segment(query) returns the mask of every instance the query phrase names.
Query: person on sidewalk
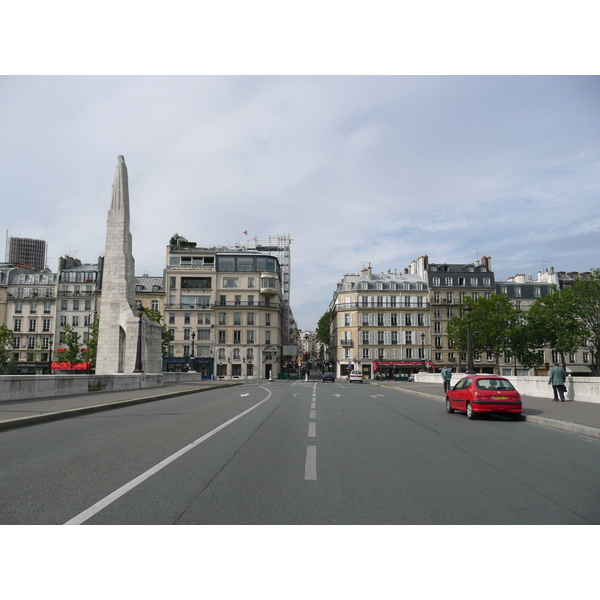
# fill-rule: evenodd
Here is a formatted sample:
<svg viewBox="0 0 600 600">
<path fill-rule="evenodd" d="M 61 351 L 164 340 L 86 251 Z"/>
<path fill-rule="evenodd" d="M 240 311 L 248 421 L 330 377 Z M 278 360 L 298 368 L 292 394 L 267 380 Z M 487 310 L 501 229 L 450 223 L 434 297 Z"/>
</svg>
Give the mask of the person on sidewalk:
<svg viewBox="0 0 600 600">
<path fill-rule="evenodd" d="M 566 390 L 565 382 L 566 378 L 566 374 L 564 369 L 556 362 L 549 372 L 549 385 L 551 384 L 553 388 L 554 397 L 554 401 L 558 401 L 560 396 L 560 401 L 564 401 L 564 394 Z"/>
<path fill-rule="evenodd" d="M 445 394 L 449 390 L 451 386 L 450 384 L 452 376 L 452 372 L 451 368 L 447 367 L 446 367 L 441 370 L 441 376 L 443 380 L 444 386 L 444 392 Z"/>
</svg>

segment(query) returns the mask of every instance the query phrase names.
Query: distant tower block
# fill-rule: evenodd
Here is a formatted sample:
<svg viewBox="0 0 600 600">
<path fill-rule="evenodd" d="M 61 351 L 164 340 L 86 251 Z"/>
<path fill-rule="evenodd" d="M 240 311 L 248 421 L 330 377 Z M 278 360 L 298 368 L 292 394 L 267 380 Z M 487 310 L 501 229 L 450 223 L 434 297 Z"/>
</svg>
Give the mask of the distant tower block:
<svg viewBox="0 0 600 600">
<path fill-rule="evenodd" d="M 138 335 L 139 317 L 136 310 L 135 293 L 135 263 L 132 252 L 132 237 L 130 231 L 130 213 L 127 168 L 123 156 L 119 156 L 112 191 L 111 205 L 108 214 L 100 310 L 96 374 L 134 373 Z M 161 372 L 161 339 L 160 326 L 156 323 L 150 322 L 145 315 L 142 319 L 142 358 L 143 372 Z"/>
</svg>

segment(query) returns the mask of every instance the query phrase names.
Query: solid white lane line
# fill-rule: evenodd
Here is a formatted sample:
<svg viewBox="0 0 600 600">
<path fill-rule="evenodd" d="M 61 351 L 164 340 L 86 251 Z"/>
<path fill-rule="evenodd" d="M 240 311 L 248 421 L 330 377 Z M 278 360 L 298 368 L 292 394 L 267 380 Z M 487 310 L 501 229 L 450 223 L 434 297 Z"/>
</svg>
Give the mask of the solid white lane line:
<svg viewBox="0 0 600 600">
<path fill-rule="evenodd" d="M 316 446 L 308 446 L 307 451 L 305 467 L 305 480 L 317 480 L 316 463 Z"/>
<path fill-rule="evenodd" d="M 109 495 L 81 513 L 65 523 L 65 525 L 78 525 L 83 523 L 122 496 L 178 458 L 194 448 L 237 420 L 250 412 L 268 400 L 272 394 L 267 388 L 264 388 L 268 393 L 267 397 L 263 400 L 224 423 L 214 429 L 200 438 L 170 456 Z"/>
<path fill-rule="evenodd" d="M 315 422 L 311 422 L 309 423 L 308 432 L 308 437 L 316 437 L 316 424 Z"/>
</svg>

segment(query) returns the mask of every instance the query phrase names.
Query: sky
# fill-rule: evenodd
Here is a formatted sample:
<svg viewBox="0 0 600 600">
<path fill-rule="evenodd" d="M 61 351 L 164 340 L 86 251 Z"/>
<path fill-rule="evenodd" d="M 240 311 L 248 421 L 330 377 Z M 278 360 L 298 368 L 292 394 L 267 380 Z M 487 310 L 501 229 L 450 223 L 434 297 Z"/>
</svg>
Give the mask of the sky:
<svg viewBox="0 0 600 600">
<path fill-rule="evenodd" d="M 253 242 L 253 238 L 286 234 L 291 237 L 291 306 L 301 330 L 312 330 L 327 308 L 339 279 L 370 264 L 374 272 L 401 271 L 414 259 L 427 254 L 431 262 L 468 263 L 489 255 L 498 280 L 521 273 L 535 277 L 544 268 L 581 272 L 600 266 L 600 78 L 596 76 L 303 76 L 1 76 L 0 80 L 0 182 L 4 198 L 1 222 L 9 236 L 47 240 L 50 268 L 56 269 L 58 257 L 67 254 L 92 263 L 104 252 L 107 214 L 118 155 L 124 155 L 129 175 L 132 237 L 137 274 L 162 275 L 167 243 L 174 233 L 206 246 Z"/>
</svg>

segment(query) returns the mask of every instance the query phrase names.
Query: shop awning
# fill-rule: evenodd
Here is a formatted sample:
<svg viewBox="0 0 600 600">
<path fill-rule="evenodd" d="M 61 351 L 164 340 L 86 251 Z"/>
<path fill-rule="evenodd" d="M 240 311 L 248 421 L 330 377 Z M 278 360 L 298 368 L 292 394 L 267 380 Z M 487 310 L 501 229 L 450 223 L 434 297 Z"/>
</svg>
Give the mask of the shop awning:
<svg viewBox="0 0 600 600">
<path fill-rule="evenodd" d="M 372 363 L 375 370 L 379 370 L 392 369 L 396 367 L 421 367 L 423 361 L 417 360 L 419 361 L 384 361 L 380 362 L 376 361 Z M 424 363 L 427 368 L 433 368 L 433 365 L 431 361 L 426 360 Z"/>
<path fill-rule="evenodd" d="M 85 362 L 79 363 L 75 365 L 71 365 L 71 363 L 65 362 L 58 363 L 56 362 L 52 362 L 51 365 L 52 370 L 75 371 L 91 371 L 91 362 Z"/>
<path fill-rule="evenodd" d="M 582 373 L 591 373 L 591 369 L 589 367 L 583 366 L 573 365 L 575 366 L 567 367 L 566 369 L 567 373 L 571 372 Z"/>
</svg>

